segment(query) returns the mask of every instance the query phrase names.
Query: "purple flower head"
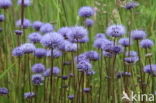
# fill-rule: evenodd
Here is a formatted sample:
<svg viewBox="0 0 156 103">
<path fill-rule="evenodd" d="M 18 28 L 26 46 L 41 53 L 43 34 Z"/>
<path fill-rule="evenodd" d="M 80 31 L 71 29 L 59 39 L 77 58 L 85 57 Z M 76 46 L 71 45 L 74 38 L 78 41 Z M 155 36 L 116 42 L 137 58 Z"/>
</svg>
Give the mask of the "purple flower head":
<svg viewBox="0 0 156 103">
<path fill-rule="evenodd" d="M 131 73 L 129 72 L 119 72 L 116 74 L 116 78 L 119 78 L 117 79 L 124 77 L 130 77 L 131 75 Z"/>
<path fill-rule="evenodd" d="M 0 95 L 7 95 L 9 92 L 10 91 L 6 88 L 0 88 Z"/>
<path fill-rule="evenodd" d="M 15 30 L 16 35 L 21 36 L 23 33 L 23 31 L 19 30 Z"/>
<path fill-rule="evenodd" d="M 129 72 L 123 72 L 123 76 L 130 77 L 131 75 L 131 73 Z"/>
<path fill-rule="evenodd" d="M 68 98 L 69 100 L 73 100 L 74 99 L 74 95 L 69 95 Z"/>
<path fill-rule="evenodd" d="M 69 76 L 63 76 L 61 77 L 63 80 L 67 80 Z"/>
<path fill-rule="evenodd" d="M 0 8 L 5 9 L 10 8 L 8 7 L 12 6 L 12 1 L 10 0 L 0 0 Z"/>
<path fill-rule="evenodd" d="M 22 49 L 20 48 L 22 47 L 17 47 L 12 50 L 12 55 L 15 56 L 22 56 L 24 53 Z"/>
<path fill-rule="evenodd" d="M 65 40 L 64 43 L 60 48 L 62 51 L 70 52 L 74 52 L 77 51 L 78 47 L 77 49 L 77 44 L 76 43 L 72 43 L 69 41 Z"/>
<path fill-rule="evenodd" d="M 36 43 L 40 42 L 40 41 L 42 37 L 42 35 L 40 33 L 36 32 L 29 34 L 28 38 L 30 42 Z"/>
<path fill-rule="evenodd" d="M 69 28 L 71 27 L 63 27 L 59 29 L 58 32 L 59 33 L 65 38 L 63 39 L 68 39 L 69 33 L 71 29 Z"/>
<path fill-rule="evenodd" d="M 33 53 L 35 50 L 36 49 L 34 44 L 30 43 L 24 43 L 26 44 L 22 44 L 20 47 L 23 52 L 27 54 L 28 53 Z"/>
<path fill-rule="evenodd" d="M 89 6 L 83 6 L 85 7 L 81 7 L 78 12 L 79 16 L 87 18 L 85 17 L 88 17 L 93 16 L 95 12 L 93 8 Z"/>
<path fill-rule="evenodd" d="M 39 21 L 35 21 L 34 23 L 33 21 L 32 27 L 37 31 L 39 31 L 41 27 L 43 24 L 43 23 Z"/>
<path fill-rule="evenodd" d="M 53 69 L 53 74 L 56 75 L 58 75 L 60 73 L 60 69 L 57 67 L 53 67 L 52 71 Z"/>
<path fill-rule="evenodd" d="M 16 27 L 23 28 L 25 29 L 31 27 L 32 26 L 31 21 L 27 19 L 23 19 L 23 23 L 22 25 L 22 20 L 21 19 L 17 21 L 16 22 Z"/>
<path fill-rule="evenodd" d="M 26 99 L 30 99 L 34 97 L 35 97 L 35 93 L 33 92 L 27 92 L 25 93 L 24 94 L 24 98 Z"/>
<path fill-rule="evenodd" d="M 40 42 L 41 42 L 42 45 L 46 47 L 53 48 L 58 48 L 64 43 L 64 39 L 63 36 L 58 33 L 54 32 L 50 32 L 52 33 L 48 33 L 43 36 Z"/>
<path fill-rule="evenodd" d="M 24 0 L 22 3 L 22 0 L 18 0 L 17 4 L 18 2 L 18 6 L 19 5 L 26 7 L 31 5 L 31 0 Z"/>
<path fill-rule="evenodd" d="M 112 44 L 112 42 L 110 40 L 102 38 L 100 39 L 101 38 L 95 40 L 93 45 L 94 45 L 95 48 L 102 49 L 106 47 L 106 45 L 110 44 L 111 46 Z"/>
<path fill-rule="evenodd" d="M 33 75 L 32 76 L 32 83 L 35 85 L 42 85 L 43 81 L 44 81 L 44 77 L 40 74 L 35 74 Z"/>
<path fill-rule="evenodd" d="M 45 23 L 47 24 L 42 24 L 42 26 L 40 28 L 40 32 L 44 33 L 48 33 L 53 31 L 54 29 L 54 27 L 49 23 Z"/>
<path fill-rule="evenodd" d="M 85 71 L 86 75 L 89 76 L 96 74 L 95 73 L 95 71 L 91 69 L 89 69 Z"/>
<path fill-rule="evenodd" d="M 99 38 L 104 39 L 106 38 L 104 33 L 97 33 L 95 37 L 95 39 L 101 39 Z"/>
<path fill-rule="evenodd" d="M 123 48 L 119 45 L 116 45 L 112 47 L 112 51 L 114 54 L 118 54 L 122 52 L 123 52 Z"/>
<path fill-rule="evenodd" d="M 77 63 L 78 63 L 82 61 L 86 61 L 89 62 L 89 61 L 86 56 L 85 54 L 80 54 L 78 57 L 77 55 L 74 59 L 76 64 Z"/>
<path fill-rule="evenodd" d="M 123 77 L 123 72 L 117 72 L 116 74 L 116 78 L 119 79 Z"/>
<path fill-rule="evenodd" d="M 131 40 L 129 43 L 129 38 L 122 38 L 119 40 L 119 44 L 123 46 L 123 47 L 127 47 L 131 45 L 132 44 Z"/>
<path fill-rule="evenodd" d="M 43 64 L 39 63 L 40 64 L 34 64 L 32 67 L 32 72 L 37 73 L 41 73 L 45 71 L 45 66 Z"/>
<path fill-rule="evenodd" d="M 5 16 L 2 14 L 0 14 L 0 22 L 3 22 L 5 20 Z"/>
<path fill-rule="evenodd" d="M 85 36 L 81 39 L 78 40 L 78 44 L 79 43 L 85 43 L 89 41 L 88 35 Z M 77 42 L 76 40 L 72 42 Z"/>
<path fill-rule="evenodd" d="M 92 61 L 100 60 L 99 59 L 99 54 L 95 51 L 89 51 L 85 53 L 85 54 L 87 58 L 88 59 Z"/>
<path fill-rule="evenodd" d="M 57 58 L 61 56 L 62 56 L 63 53 L 61 53 L 63 52 L 57 49 L 54 49 L 52 53 L 51 50 L 48 50 L 46 55 L 50 57 Z M 51 57 L 51 55 L 52 55 L 52 56 Z"/>
<path fill-rule="evenodd" d="M 140 59 L 137 57 L 127 57 L 123 59 L 125 60 L 124 61 L 128 64 L 134 64 Z"/>
<path fill-rule="evenodd" d="M 129 10 L 130 10 L 140 5 L 138 4 L 140 3 L 133 1 L 129 2 L 123 7 L 125 8 Z"/>
<path fill-rule="evenodd" d="M 92 27 L 94 23 L 94 20 L 90 19 L 86 19 L 85 22 L 85 26 L 90 27 Z"/>
<path fill-rule="evenodd" d="M 91 62 L 90 64 L 88 61 L 83 61 L 85 60 L 78 62 L 76 66 L 77 69 L 81 71 L 86 71 L 92 68 Z"/>
<path fill-rule="evenodd" d="M 79 26 L 74 26 L 76 27 L 72 27 L 69 33 L 68 37 L 70 41 L 75 41 L 79 40 L 88 35 L 88 33 L 87 29 L 83 28 L 85 27 Z"/>
<path fill-rule="evenodd" d="M 36 48 L 34 54 L 36 57 L 41 58 L 47 56 L 47 50 L 42 48 Z"/>
<path fill-rule="evenodd" d="M 131 30 L 131 35 L 132 39 L 137 40 L 141 40 L 145 38 L 147 34 L 142 30 L 133 30 L 132 32 Z"/>
<path fill-rule="evenodd" d="M 154 76 L 156 76 L 156 64 L 152 64 L 150 65 L 151 64 L 144 66 L 144 69 L 143 67 L 144 72 L 150 74 Z"/>
<path fill-rule="evenodd" d="M 110 52 L 103 51 L 103 56 L 110 58 L 114 57 L 112 56 L 114 55 Z"/>
<path fill-rule="evenodd" d="M 85 88 L 82 90 L 86 93 L 89 93 L 91 90 L 91 88 Z"/>
<path fill-rule="evenodd" d="M 106 31 L 106 34 L 109 36 L 116 37 L 120 37 L 126 33 L 126 30 L 124 26 L 122 25 L 116 24 L 118 25 L 115 24 L 110 26 L 109 26 Z"/>
<path fill-rule="evenodd" d="M 145 39 L 141 41 L 140 44 L 141 47 L 147 49 L 147 48 L 151 48 L 154 44 L 152 40 L 148 39 Z"/>
<path fill-rule="evenodd" d="M 137 57 L 138 55 L 136 51 L 129 51 L 131 52 L 126 52 L 126 54 L 124 55 L 132 57 Z"/>
</svg>

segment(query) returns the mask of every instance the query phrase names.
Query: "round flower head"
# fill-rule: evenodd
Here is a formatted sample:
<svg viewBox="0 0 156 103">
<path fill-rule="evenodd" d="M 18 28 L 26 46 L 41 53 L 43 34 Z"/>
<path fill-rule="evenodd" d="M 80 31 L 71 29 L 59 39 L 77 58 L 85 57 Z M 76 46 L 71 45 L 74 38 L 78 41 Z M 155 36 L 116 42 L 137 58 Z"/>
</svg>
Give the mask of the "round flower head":
<svg viewBox="0 0 156 103">
<path fill-rule="evenodd" d="M 129 51 L 131 52 L 126 52 L 125 56 L 126 55 L 127 56 L 134 57 L 138 56 L 137 52 L 135 51 Z"/>
<path fill-rule="evenodd" d="M 2 14 L 0 14 L 0 22 L 3 22 L 5 20 L 5 16 Z"/>
<path fill-rule="evenodd" d="M 58 75 L 60 73 L 60 69 L 57 67 L 53 67 L 52 71 L 53 69 L 53 74 L 56 75 Z"/>
<path fill-rule="evenodd" d="M 63 39 L 68 39 L 69 31 L 70 31 L 70 27 L 63 27 L 58 30 L 58 32 L 65 38 Z"/>
<path fill-rule="evenodd" d="M 37 73 L 41 73 L 45 71 L 45 66 L 43 64 L 39 63 L 40 64 L 34 64 L 32 67 L 32 72 Z"/>
<path fill-rule="evenodd" d="M 36 48 L 34 54 L 36 57 L 41 58 L 46 56 L 47 54 L 47 50 L 42 48 Z"/>
<path fill-rule="evenodd" d="M 22 44 L 20 47 L 24 53 L 33 53 L 35 50 L 36 49 L 34 44 L 30 43 L 24 43 L 26 44 Z"/>
<path fill-rule="evenodd" d="M 31 25 L 32 25 L 30 20 L 26 19 L 23 19 L 23 23 L 22 25 L 22 20 L 21 19 L 17 21 L 16 22 L 16 27 L 23 28 L 25 29 L 31 27 Z"/>
<path fill-rule="evenodd" d="M 78 12 L 79 16 L 87 18 L 85 17 L 88 17 L 93 16 L 95 12 L 93 8 L 88 6 L 83 6 L 85 7 L 81 7 Z"/>
<path fill-rule="evenodd" d="M 72 52 L 77 51 L 77 44 L 76 43 L 72 43 L 69 41 L 65 40 L 64 43 L 60 48 L 62 51 L 68 52 Z"/>
<path fill-rule="evenodd" d="M 16 35 L 21 36 L 23 33 L 23 31 L 19 30 L 15 30 Z"/>
<path fill-rule="evenodd" d="M 89 93 L 91 90 L 91 88 L 85 88 L 82 90 L 86 93 Z"/>
<path fill-rule="evenodd" d="M 63 36 L 58 33 L 54 32 L 50 32 L 52 33 L 48 33 L 43 36 L 40 42 L 41 42 L 42 45 L 50 48 L 58 48 L 63 44 L 64 40 Z"/>
<path fill-rule="evenodd" d="M 58 50 L 59 49 L 54 49 L 52 53 L 51 50 L 48 50 L 46 55 L 50 57 L 57 58 L 61 56 L 62 56 L 62 51 Z M 52 56 L 51 57 L 51 55 L 52 55 Z"/>
<path fill-rule="evenodd" d="M 7 95 L 9 92 L 10 91 L 6 88 L 0 88 L 0 95 Z"/>
<path fill-rule="evenodd" d="M 35 43 L 40 42 L 40 41 L 42 37 L 42 35 L 40 33 L 36 32 L 29 34 L 28 38 L 30 42 L 31 42 Z"/>
<path fill-rule="evenodd" d="M 42 26 L 40 28 L 40 32 L 44 33 L 48 33 L 53 31 L 54 29 L 54 27 L 49 23 L 45 23 L 47 24 L 42 24 Z"/>
<path fill-rule="evenodd" d="M 152 40 L 148 39 L 145 39 L 141 41 L 140 44 L 141 47 L 147 49 L 147 48 L 151 48 L 154 44 Z"/>
<path fill-rule="evenodd" d="M 34 97 L 35 97 L 35 93 L 33 92 L 27 92 L 25 93 L 24 94 L 24 98 L 26 99 L 30 99 Z"/>
<path fill-rule="evenodd" d="M 85 53 L 87 58 L 90 60 L 95 61 L 99 59 L 99 54 L 95 51 L 90 51 Z"/>
<path fill-rule="evenodd" d="M 118 54 L 122 52 L 123 52 L 123 48 L 121 46 L 117 45 L 115 46 L 113 46 L 112 51 L 114 54 Z"/>
<path fill-rule="evenodd" d="M 5 9 L 10 8 L 8 7 L 12 6 L 12 1 L 10 0 L 0 0 L 0 8 Z"/>
<path fill-rule="evenodd" d="M 44 77 L 40 74 L 35 74 L 33 75 L 32 76 L 32 83 L 35 85 L 42 85 L 43 81 L 44 81 Z"/>
<path fill-rule="evenodd" d="M 33 21 L 32 27 L 37 31 L 39 31 L 41 27 L 43 24 L 43 23 L 39 21 L 35 21 L 34 23 Z"/>
<path fill-rule="evenodd" d="M 110 52 L 103 51 L 103 56 L 110 58 L 113 57 L 113 54 Z"/>
<path fill-rule="evenodd" d="M 143 70 L 145 71 L 143 72 L 150 74 L 154 76 L 156 76 L 156 64 L 150 64 L 152 65 L 148 65 L 144 66 Z"/>
<path fill-rule="evenodd" d="M 129 10 L 130 10 L 140 5 L 138 4 L 140 3 L 133 1 L 129 2 L 123 7 L 125 8 Z"/>
<path fill-rule="evenodd" d="M 129 38 L 122 38 L 119 40 L 119 44 L 123 46 L 123 47 L 127 47 L 131 45 L 132 44 L 131 40 L 129 43 Z M 130 45 L 130 43 L 131 43 L 131 44 Z"/>
<path fill-rule="evenodd" d="M 77 69 L 79 69 L 81 71 L 86 71 L 92 68 L 92 65 L 87 61 L 83 61 L 85 60 L 81 61 L 76 65 Z"/>
<path fill-rule="evenodd" d="M 22 56 L 24 53 L 22 49 L 20 48 L 22 47 L 17 47 L 13 49 L 12 54 L 14 56 Z"/>
<path fill-rule="evenodd" d="M 101 49 L 107 44 L 111 44 L 113 43 L 109 40 L 104 38 L 99 39 L 101 38 L 95 40 L 93 45 L 94 45 L 95 48 Z"/>
<path fill-rule="evenodd" d="M 131 35 L 132 39 L 137 40 L 141 40 L 145 38 L 147 34 L 142 30 L 133 30 L 132 32 L 131 30 Z"/>
<path fill-rule="evenodd" d="M 124 61 L 128 64 L 134 64 L 140 59 L 137 57 L 127 57 L 123 59 L 125 60 Z"/>
<path fill-rule="evenodd" d="M 18 0 L 18 5 L 20 5 L 26 7 L 31 5 L 31 0 Z M 23 2 L 22 3 L 22 1 L 23 1 Z"/>
<path fill-rule="evenodd" d="M 68 98 L 69 100 L 73 100 L 74 99 L 74 95 L 69 95 Z"/>
<path fill-rule="evenodd" d="M 95 37 L 95 39 L 101 39 L 99 38 L 104 39 L 106 38 L 105 35 L 106 34 L 101 33 L 97 33 Z"/>
<path fill-rule="evenodd" d="M 72 27 L 69 33 L 68 37 L 70 41 L 76 41 L 80 39 L 81 39 L 87 35 L 88 35 L 88 33 L 87 29 L 83 28 L 85 27 L 79 26 L 74 26 L 76 27 Z"/>
<path fill-rule="evenodd" d="M 110 26 L 109 26 L 106 31 L 106 34 L 109 36 L 116 37 L 120 37 L 126 33 L 126 30 L 124 26 L 122 25 L 120 25 L 116 24 L 118 25 L 115 24 Z"/>
<path fill-rule="evenodd" d="M 89 27 L 93 26 L 94 22 L 94 20 L 90 19 L 86 19 L 85 22 L 85 26 Z"/>
<path fill-rule="evenodd" d="M 80 54 L 78 57 L 77 55 L 74 59 L 76 64 L 77 63 L 78 63 L 82 61 L 86 61 L 89 62 L 89 61 L 86 56 L 85 54 Z"/>
</svg>

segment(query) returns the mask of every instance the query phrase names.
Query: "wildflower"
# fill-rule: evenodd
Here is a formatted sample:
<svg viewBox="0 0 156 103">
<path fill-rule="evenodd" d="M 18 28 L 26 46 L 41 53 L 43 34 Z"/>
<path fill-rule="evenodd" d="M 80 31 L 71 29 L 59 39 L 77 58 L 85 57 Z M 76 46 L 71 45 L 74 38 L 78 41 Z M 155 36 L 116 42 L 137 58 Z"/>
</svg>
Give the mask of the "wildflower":
<svg viewBox="0 0 156 103">
<path fill-rule="evenodd" d="M 46 47 L 53 48 L 58 48 L 63 44 L 64 40 L 65 39 L 61 36 L 63 35 L 59 35 L 61 34 L 54 32 L 50 32 L 52 33 L 48 33 L 43 36 L 40 42 L 41 42 L 42 45 Z"/>
<path fill-rule="evenodd" d="M 0 14 L 0 22 L 3 22 L 5 20 L 5 16 L 2 14 Z"/>
<path fill-rule="evenodd" d="M 7 95 L 9 92 L 10 91 L 6 88 L 0 88 L 0 95 Z"/>
<path fill-rule="evenodd" d="M 44 81 L 44 77 L 40 74 L 35 74 L 33 75 L 32 76 L 32 83 L 35 85 L 42 85 L 43 81 Z"/>
<path fill-rule="evenodd" d="M 40 33 L 36 32 L 29 34 L 28 38 L 30 41 L 31 42 L 35 43 L 40 42 L 40 41 L 42 37 L 42 35 Z"/>
<path fill-rule="evenodd" d="M 63 39 L 68 39 L 69 34 L 70 30 L 70 27 L 63 27 L 59 29 L 58 32 L 59 33 L 65 38 Z"/>
<path fill-rule="evenodd" d="M 85 26 L 90 27 L 92 27 L 94 23 L 94 20 L 90 19 L 86 19 L 85 22 Z"/>
<path fill-rule="evenodd" d="M 124 61 L 129 64 L 134 64 L 140 59 L 137 57 L 126 57 L 125 59 L 124 57 Z"/>
<path fill-rule="evenodd" d="M 12 54 L 14 56 L 22 56 L 24 53 L 22 49 L 20 48 L 22 47 L 17 47 L 13 49 Z"/>
<path fill-rule="evenodd" d="M 53 58 L 57 58 L 61 56 L 62 56 L 63 53 L 61 53 L 63 52 L 57 49 L 53 49 L 53 52 L 50 51 L 52 50 L 48 50 L 46 55 Z"/>
<path fill-rule="evenodd" d="M 147 49 L 147 48 L 151 48 L 154 44 L 152 40 L 148 39 L 145 39 L 141 41 L 140 44 L 141 47 Z"/>
<path fill-rule="evenodd" d="M 106 38 L 105 35 L 106 34 L 101 33 L 97 33 L 95 37 L 95 39 L 101 39 L 99 38 L 104 39 Z"/>
<path fill-rule="evenodd" d="M 32 27 L 37 31 L 39 31 L 41 27 L 43 24 L 43 23 L 39 21 L 35 21 L 34 23 L 33 21 Z"/>
<path fill-rule="evenodd" d="M 34 64 L 32 67 L 32 71 L 35 73 L 41 73 L 45 71 L 45 66 L 43 64 L 39 63 L 40 64 Z"/>
<path fill-rule="evenodd" d="M 5 9 L 6 9 L 12 6 L 12 1 L 10 0 L 0 0 L 0 8 Z"/>
<path fill-rule="evenodd" d="M 85 17 L 88 17 L 93 16 L 95 12 L 93 8 L 88 6 L 85 6 L 80 8 L 78 13 L 79 15 L 79 16 L 87 18 Z"/>
<path fill-rule="evenodd" d="M 47 23 L 46 24 L 42 24 L 42 26 L 40 28 L 40 32 L 44 33 L 48 33 L 53 31 L 54 29 L 54 28 L 51 24 Z"/>
<path fill-rule="evenodd" d="M 95 61 L 99 59 L 99 54 L 95 51 L 89 51 L 85 53 L 86 57 L 90 60 L 91 60 Z"/>
<path fill-rule="evenodd" d="M 18 5 L 20 5 L 26 7 L 31 5 L 31 0 L 23 0 L 23 3 L 22 0 L 18 0 Z"/>
<path fill-rule="evenodd" d="M 103 51 L 103 56 L 110 58 L 114 57 L 112 56 L 114 55 L 110 52 Z"/>
<path fill-rule="evenodd" d="M 85 88 L 82 90 L 86 93 L 89 93 L 91 89 L 92 88 Z"/>
<path fill-rule="evenodd" d="M 133 30 L 132 32 L 131 30 L 131 35 L 132 39 L 137 40 L 141 40 L 145 38 L 147 34 L 142 30 Z"/>
<path fill-rule="evenodd" d="M 22 20 L 21 19 L 17 21 L 16 22 L 16 27 L 23 28 L 25 29 L 31 27 L 32 26 L 31 21 L 27 19 L 23 19 L 23 23 L 22 25 Z"/>
<path fill-rule="evenodd" d="M 129 51 L 128 53 L 127 51 L 125 55 L 127 56 L 134 57 L 138 56 L 137 52 L 135 51 Z"/>
<path fill-rule="evenodd" d="M 76 43 L 72 43 L 69 41 L 65 40 L 64 43 L 60 48 L 62 51 L 71 52 L 77 51 L 78 47 L 77 49 L 77 44 Z"/>
<path fill-rule="evenodd" d="M 137 7 L 138 5 L 139 7 L 139 3 L 134 1 L 133 1 L 126 3 L 127 4 L 123 7 L 125 8 L 129 10 L 130 10 Z"/>
<path fill-rule="evenodd" d="M 74 99 L 74 95 L 69 95 L 68 98 L 69 100 L 73 100 Z"/>
<path fill-rule="evenodd" d="M 150 74 L 154 76 L 156 76 L 156 64 L 150 64 L 145 66 L 144 66 L 143 70 L 145 71 L 143 72 Z"/>
<path fill-rule="evenodd" d="M 123 25 L 115 24 L 110 26 L 109 26 L 106 31 L 106 34 L 109 36 L 116 37 L 120 37 L 126 33 L 126 30 L 124 26 Z"/>
<path fill-rule="evenodd" d="M 34 52 L 34 55 L 39 58 L 45 57 L 47 54 L 47 50 L 42 48 L 36 48 Z"/>
<path fill-rule="evenodd" d="M 19 30 L 15 30 L 16 35 L 20 35 L 19 36 L 23 34 L 23 31 Z"/>
<path fill-rule="evenodd" d="M 33 92 L 27 92 L 25 93 L 24 94 L 24 98 L 26 99 L 30 99 L 34 97 L 35 97 L 35 93 Z"/>
<path fill-rule="evenodd" d="M 33 53 L 35 50 L 36 49 L 34 44 L 30 43 L 27 43 L 23 44 L 20 46 L 21 50 L 25 53 Z"/>
<path fill-rule="evenodd" d="M 119 42 L 123 47 L 127 47 L 131 45 L 132 44 L 131 41 L 129 43 L 129 38 L 121 38 L 119 41 Z"/>
<path fill-rule="evenodd" d="M 81 71 L 86 71 L 92 68 L 92 65 L 87 61 L 80 61 L 76 66 L 76 68 L 80 70 Z"/>
</svg>

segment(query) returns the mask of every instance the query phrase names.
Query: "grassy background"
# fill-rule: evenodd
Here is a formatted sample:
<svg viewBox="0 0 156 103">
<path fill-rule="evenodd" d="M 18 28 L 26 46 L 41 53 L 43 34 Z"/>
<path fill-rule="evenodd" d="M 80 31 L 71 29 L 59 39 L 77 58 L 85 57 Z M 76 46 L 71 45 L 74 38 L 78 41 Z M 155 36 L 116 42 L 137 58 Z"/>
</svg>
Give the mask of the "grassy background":
<svg viewBox="0 0 156 103">
<path fill-rule="evenodd" d="M 25 9 L 25 18 L 27 18 L 31 20 L 32 21 L 40 20 L 40 21 L 53 23 L 54 26 L 56 31 L 61 27 L 65 26 L 69 26 L 80 25 L 81 20 L 78 15 L 78 9 L 82 6 L 86 6 L 86 5 L 95 7 L 97 10 L 96 16 L 92 17 L 95 21 L 95 24 L 92 29 L 90 33 L 91 37 L 90 45 L 92 45 L 95 34 L 101 32 L 103 33 L 108 25 L 114 23 L 120 23 L 126 26 L 128 31 L 128 32 L 133 29 L 142 29 L 146 31 L 147 31 L 148 35 L 149 38 L 155 41 L 156 29 L 156 1 L 154 0 L 137 0 L 140 4 L 141 5 L 137 8 L 133 10 L 133 12 L 128 11 L 125 9 L 120 7 L 121 3 L 122 3 L 129 0 L 116 0 L 118 4 L 115 4 L 115 0 L 33 0 L 33 5 Z M 0 28 L 1 26 L 4 30 L 0 34 L 0 86 L 4 87 L 8 86 L 11 90 L 10 98 L 11 98 L 12 103 L 17 103 L 19 102 L 15 102 L 18 98 L 16 94 L 16 89 L 17 83 L 16 85 L 18 65 L 17 60 L 17 59 L 11 56 L 11 50 L 15 47 L 17 46 L 17 38 L 15 35 L 14 30 L 16 30 L 15 24 L 16 20 L 20 19 L 21 11 L 20 7 L 16 4 L 17 0 L 13 0 L 14 4 L 14 6 L 13 6 L 7 10 L 0 10 L 0 12 L 6 16 L 6 20 L 4 23 L 0 23 Z M 94 79 L 93 83 L 95 83 L 95 87 L 99 85 L 97 84 L 98 80 L 98 74 L 94 75 Z M 0 97 L 0 103 L 9 103 L 6 98 Z M 26 35 L 30 34 L 28 33 L 34 32 L 31 28 L 26 30 Z M 93 69 L 97 72 L 98 72 L 98 65 L 96 62 Z M 119 71 L 121 68 L 122 70 L 122 64 L 118 64 Z M 155 46 L 152 50 L 153 54 L 154 53 L 156 52 Z M 155 63 L 155 60 L 156 56 L 153 56 L 153 63 Z M 30 66 L 35 61 L 31 60 L 30 60 Z M 21 42 L 24 42 L 23 38 L 20 38 Z M 55 63 L 59 63 L 60 59 L 58 59 Z M 8 74 L 8 80 L 10 80 L 6 82 L 6 78 Z M 121 62 L 119 57 L 117 62 Z M 135 44 L 133 48 L 135 49 Z M 95 49 L 91 47 L 90 49 Z"/>
</svg>

